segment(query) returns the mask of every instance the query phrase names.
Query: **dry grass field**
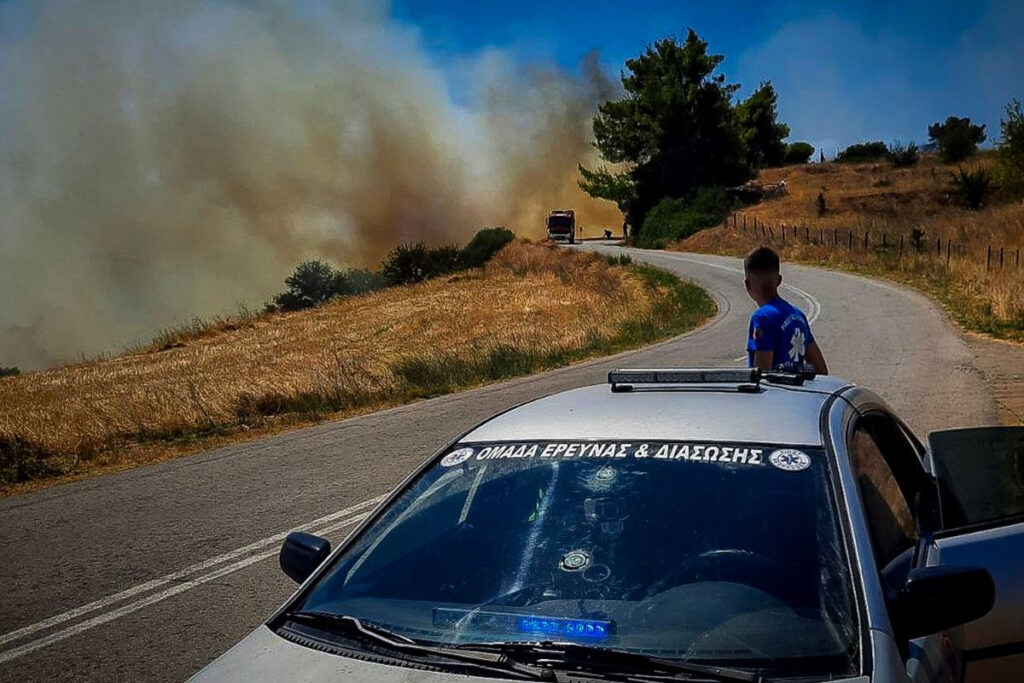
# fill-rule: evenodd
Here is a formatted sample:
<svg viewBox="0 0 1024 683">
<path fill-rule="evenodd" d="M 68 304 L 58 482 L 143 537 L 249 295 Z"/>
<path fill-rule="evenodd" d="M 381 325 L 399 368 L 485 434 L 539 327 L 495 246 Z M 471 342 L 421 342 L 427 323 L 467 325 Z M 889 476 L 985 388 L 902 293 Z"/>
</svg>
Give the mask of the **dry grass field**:
<svg viewBox="0 0 1024 683">
<path fill-rule="evenodd" d="M 759 182 L 787 181 L 787 194 L 744 209 L 722 227 L 705 230 L 673 246 L 677 249 L 741 254 L 760 242 L 772 245 L 788 260 L 849 269 L 893 279 L 919 288 L 937 297 L 960 324 L 969 329 L 1012 341 L 1024 342 L 1024 253 L 1024 214 L 1024 202 L 1001 200 L 997 191 L 978 212 L 962 208 L 955 202 L 950 175 L 958 167 L 942 164 L 933 156 L 926 154 L 915 168 L 896 169 L 886 162 L 863 164 L 813 164 L 764 170 Z M 987 152 L 960 165 L 966 169 L 991 168 L 994 158 Z M 819 192 L 825 195 L 826 212 L 819 216 L 817 199 Z M 914 229 L 921 231 L 916 246 L 910 238 Z M 999 267 L 999 248 L 1003 249 L 1003 266 Z M 863 235 L 869 233 L 868 248 L 864 248 Z M 987 261 L 990 244 L 993 248 L 991 264 Z M 761 224 L 771 229 L 762 235 Z M 850 231 L 854 237 L 850 249 Z"/>
<path fill-rule="evenodd" d="M 192 326 L 179 335 L 165 333 L 150 349 L 108 359 L 0 379 L 0 493 L 10 493 L 51 481 L 120 469 L 255 435 L 265 434 L 331 417 L 360 412 L 520 374 L 643 343 L 693 327 L 714 313 L 714 303 L 700 289 L 648 269 L 612 264 L 598 256 L 516 241 L 497 254 L 487 267 L 419 284 L 335 300 L 313 310 L 219 322 L 207 328 Z"/>
</svg>

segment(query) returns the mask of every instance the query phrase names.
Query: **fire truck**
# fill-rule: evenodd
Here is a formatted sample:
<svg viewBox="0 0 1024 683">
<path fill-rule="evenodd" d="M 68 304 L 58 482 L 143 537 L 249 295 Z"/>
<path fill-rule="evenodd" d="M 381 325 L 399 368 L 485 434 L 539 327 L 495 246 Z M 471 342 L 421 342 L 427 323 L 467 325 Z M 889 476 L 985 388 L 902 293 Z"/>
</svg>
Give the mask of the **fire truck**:
<svg viewBox="0 0 1024 683">
<path fill-rule="evenodd" d="M 575 243 L 576 225 L 574 210 L 554 210 L 550 212 L 546 220 L 547 238 L 553 241 L 564 241 L 571 244 Z"/>
</svg>

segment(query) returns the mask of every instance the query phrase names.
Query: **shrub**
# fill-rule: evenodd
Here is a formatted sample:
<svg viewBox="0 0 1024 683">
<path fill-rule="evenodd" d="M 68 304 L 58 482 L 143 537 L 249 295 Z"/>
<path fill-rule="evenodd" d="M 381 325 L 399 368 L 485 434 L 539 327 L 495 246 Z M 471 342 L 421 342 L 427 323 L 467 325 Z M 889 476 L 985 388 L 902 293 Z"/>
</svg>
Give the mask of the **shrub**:
<svg viewBox="0 0 1024 683">
<path fill-rule="evenodd" d="M 1002 189 L 1011 196 L 1015 197 L 1024 196 L 1024 114 L 1020 100 L 1013 100 L 1006 108 L 1006 118 L 1002 119 L 1000 124 L 1002 140 L 998 143 L 997 158 L 997 173 Z"/>
<path fill-rule="evenodd" d="M 463 267 L 462 250 L 458 245 L 446 245 L 428 250 L 426 266 L 428 278 L 436 277 L 456 271 Z"/>
<path fill-rule="evenodd" d="M 462 251 L 462 261 L 465 267 L 470 268 L 482 267 L 496 253 L 513 240 L 515 236 L 513 232 L 503 227 L 495 227 L 493 228 L 484 228 L 478 231 Z"/>
<path fill-rule="evenodd" d="M 394 286 L 399 286 L 417 283 L 426 279 L 429 275 L 429 253 L 424 243 L 420 242 L 415 244 L 401 244 L 392 249 L 382 262 L 381 267 L 381 274 L 388 284 Z"/>
<path fill-rule="evenodd" d="M 985 169 L 981 168 L 972 171 L 961 169 L 956 173 L 951 173 L 956 198 L 961 205 L 972 210 L 979 210 L 991 190 L 992 180 L 991 176 Z"/>
<path fill-rule="evenodd" d="M 801 141 L 787 144 L 784 155 L 784 163 L 787 165 L 803 164 L 808 163 L 814 151 L 814 147 L 808 143 Z"/>
<path fill-rule="evenodd" d="M 288 289 L 274 297 L 274 304 L 279 308 L 286 311 L 299 310 L 312 307 L 326 301 L 335 296 L 349 293 L 348 281 L 344 273 L 335 270 L 327 264 L 317 259 L 300 263 L 293 273 L 284 280 Z"/>
<path fill-rule="evenodd" d="M 387 284 L 383 276 L 379 273 L 365 269 L 350 268 L 344 271 L 343 274 L 348 287 L 348 294 L 360 294 L 379 290 L 385 288 Z"/>
<path fill-rule="evenodd" d="M 66 472 L 66 468 L 56 457 L 34 442 L 17 434 L 11 435 L 0 434 L 0 483 L 7 484 L 23 482 L 61 475 Z"/>
<path fill-rule="evenodd" d="M 0 367 L 0 378 L 10 376 L 20 375 L 20 369 L 17 367 Z"/>
<path fill-rule="evenodd" d="M 721 191 L 703 187 L 691 198 L 663 198 L 646 216 L 636 242 L 639 247 L 660 248 L 669 242 L 686 238 L 705 228 L 716 225 L 722 221 L 728 210 L 727 200 Z"/>
<path fill-rule="evenodd" d="M 938 144 L 940 158 L 947 163 L 954 163 L 967 158 L 976 152 L 978 144 L 985 141 L 986 137 L 984 124 L 979 126 L 972 124 L 970 118 L 949 116 L 944 123 L 936 123 L 929 126 L 928 131 L 929 137 Z"/>
<path fill-rule="evenodd" d="M 851 145 L 842 150 L 836 157 L 836 161 L 847 163 L 863 162 L 874 161 L 884 159 L 888 156 L 889 150 L 885 143 L 880 141 L 870 141 L 872 142 L 859 143 Z"/>
<path fill-rule="evenodd" d="M 888 148 L 888 154 L 890 161 L 895 168 L 906 168 L 915 166 L 918 162 L 920 158 L 919 149 L 913 141 L 905 145 L 895 140 Z"/>
</svg>

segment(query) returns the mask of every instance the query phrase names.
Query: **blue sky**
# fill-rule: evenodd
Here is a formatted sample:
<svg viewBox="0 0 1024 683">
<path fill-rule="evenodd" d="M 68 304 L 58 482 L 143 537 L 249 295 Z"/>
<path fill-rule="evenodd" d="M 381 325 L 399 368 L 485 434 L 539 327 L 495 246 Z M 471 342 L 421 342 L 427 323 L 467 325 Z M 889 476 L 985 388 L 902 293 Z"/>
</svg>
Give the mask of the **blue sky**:
<svg viewBox="0 0 1024 683">
<path fill-rule="evenodd" d="M 672 1 L 497 3 L 450 0 L 392 0 L 394 18 L 417 27 L 428 50 L 441 65 L 496 47 L 523 62 L 553 62 L 574 70 L 585 53 L 596 48 L 607 71 L 617 75 L 626 59 L 639 53 L 649 42 L 670 34 L 682 36 L 690 26 L 710 42 L 711 51 L 726 56 L 722 69 L 731 81 L 744 84 L 741 96 L 764 79 L 771 79 L 779 90 L 782 119 L 793 127 L 791 139 L 806 139 L 834 154 L 835 147 L 866 139 L 927 141 L 927 125 L 954 113 L 987 123 L 990 141 L 998 135 L 998 125 L 1005 103 L 1013 96 L 1024 100 L 1024 2 L 795 2 L 690 2 Z"/>
</svg>

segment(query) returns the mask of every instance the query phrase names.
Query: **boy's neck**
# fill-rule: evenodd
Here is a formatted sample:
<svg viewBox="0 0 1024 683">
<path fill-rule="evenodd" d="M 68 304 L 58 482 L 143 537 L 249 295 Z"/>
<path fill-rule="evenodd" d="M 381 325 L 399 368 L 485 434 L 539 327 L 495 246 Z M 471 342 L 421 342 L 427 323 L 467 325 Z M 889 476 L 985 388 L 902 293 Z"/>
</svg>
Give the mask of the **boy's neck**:
<svg viewBox="0 0 1024 683">
<path fill-rule="evenodd" d="M 758 306 L 762 306 L 778 298 L 778 289 L 772 289 L 771 291 L 759 292 L 754 299 Z"/>
</svg>

